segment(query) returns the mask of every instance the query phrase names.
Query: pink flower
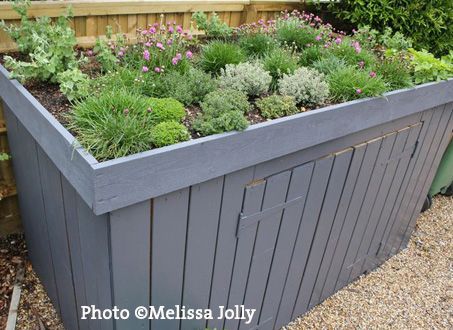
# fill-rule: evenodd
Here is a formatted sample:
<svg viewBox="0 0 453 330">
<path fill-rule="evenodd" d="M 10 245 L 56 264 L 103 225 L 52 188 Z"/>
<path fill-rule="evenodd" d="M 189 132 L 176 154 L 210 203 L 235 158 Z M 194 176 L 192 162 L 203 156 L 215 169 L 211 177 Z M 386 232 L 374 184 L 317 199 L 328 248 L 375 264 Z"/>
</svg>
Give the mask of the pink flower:
<svg viewBox="0 0 453 330">
<path fill-rule="evenodd" d="M 148 31 L 146 30 L 144 30 L 140 33 L 143 35 L 149 34 L 148 33 Z"/>
<path fill-rule="evenodd" d="M 170 40 L 167 40 L 167 45 L 172 45 L 173 44 L 173 40 L 172 39 L 168 39 Z"/>
<path fill-rule="evenodd" d="M 173 58 L 172 59 L 172 63 L 173 65 L 177 65 L 179 61 L 179 59 L 175 57 Z"/>
<path fill-rule="evenodd" d="M 146 42 L 145 45 L 147 47 L 151 47 L 152 44 L 150 42 Z"/>
<path fill-rule="evenodd" d="M 176 29 L 177 33 L 179 33 L 179 34 L 183 32 L 183 29 L 179 24 Z"/>
<path fill-rule="evenodd" d="M 365 62 L 364 61 L 360 61 L 358 64 L 359 68 L 363 69 L 365 65 Z"/>
<path fill-rule="evenodd" d="M 361 51 L 361 47 L 359 43 L 360 42 L 354 41 L 352 44 L 352 45 L 354 48 L 356 52 L 356 53 L 360 53 Z"/>
<path fill-rule="evenodd" d="M 168 29 L 169 34 L 170 33 L 173 33 L 174 31 L 174 29 L 171 25 Z"/>
<path fill-rule="evenodd" d="M 149 61 L 150 59 L 150 52 L 147 50 L 146 49 L 143 53 L 143 56 L 144 60 Z"/>
<path fill-rule="evenodd" d="M 147 66 L 143 66 L 142 68 L 142 72 L 145 73 L 149 71 L 149 68 Z"/>
<path fill-rule="evenodd" d="M 177 53 L 176 56 L 177 59 L 180 60 L 182 59 L 182 57 L 181 53 Z"/>
<path fill-rule="evenodd" d="M 156 47 L 162 50 L 164 50 L 165 49 L 162 43 L 161 42 L 157 42 L 156 45 Z"/>
<path fill-rule="evenodd" d="M 339 37 L 338 36 L 335 40 L 335 42 L 337 45 L 341 43 L 342 41 L 343 40 Z"/>
<path fill-rule="evenodd" d="M 128 110 L 127 108 L 123 110 L 123 114 L 127 116 L 129 113 L 129 108 Z"/>
<path fill-rule="evenodd" d="M 191 51 L 187 51 L 186 53 L 186 57 L 187 59 L 191 59 L 193 57 L 193 53 Z"/>
<path fill-rule="evenodd" d="M 363 93 L 362 92 L 362 91 L 359 87 L 357 90 L 356 88 L 356 93 L 359 94 Z"/>
<path fill-rule="evenodd" d="M 93 51 L 92 50 L 88 50 L 87 53 L 88 56 L 92 56 L 93 55 Z"/>
<path fill-rule="evenodd" d="M 371 78 L 377 77 L 376 76 L 376 72 L 372 71 L 371 71 L 369 75 Z"/>
<path fill-rule="evenodd" d="M 119 51 L 118 54 L 119 57 L 123 57 L 124 56 L 124 52 L 123 51 Z"/>
<path fill-rule="evenodd" d="M 156 32 L 156 28 L 155 27 L 151 27 L 149 30 L 150 35 L 151 34 L 155 34 Z"/>
<path fill-rule="evenodd" d="M 160 73 L 162 71 L 160 67 L 155 67 L 154 70 L 156 73 Z"/>
<path fill-rule="evenodd" d="M 316 39 L 318 41 L 319 41 L 323 38 L 321 37 L 323 36 L 320 35 L 316 36 L 315 40 Z"/>
</svg>

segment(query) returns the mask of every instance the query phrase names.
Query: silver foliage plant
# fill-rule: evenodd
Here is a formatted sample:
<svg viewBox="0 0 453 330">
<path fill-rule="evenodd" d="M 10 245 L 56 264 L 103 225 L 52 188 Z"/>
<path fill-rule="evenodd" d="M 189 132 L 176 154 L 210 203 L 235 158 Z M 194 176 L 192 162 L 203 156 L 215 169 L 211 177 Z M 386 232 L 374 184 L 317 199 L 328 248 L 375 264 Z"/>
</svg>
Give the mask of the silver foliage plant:
<svg viewBox="0 0 453 330">
<path fill-rule="evenodd" d="M 282 78 L 278 80 L 279 91 L 282 95 L 293 96 L 298 104 L 302 104 L 308 106 L 316 106 L 325 103 L 329 97 L 329 86 L 324 75 L 316 70 L 305 67 L 300 67 L 292 74 L 284 74 Z"/>
<path fill-rule="evenodd" d="M 231 64 L 226 65 L 225 69 L 222 69 L 218 79 L 220 89 L 228 88 L 243 92 L 250 96 L 257 96 L 266 93 L 269 89 L 272 79 L 271 75 L 266 71 L 261 63 L 255 62 L 246 62 L 235 65 Z"/>
</svg>

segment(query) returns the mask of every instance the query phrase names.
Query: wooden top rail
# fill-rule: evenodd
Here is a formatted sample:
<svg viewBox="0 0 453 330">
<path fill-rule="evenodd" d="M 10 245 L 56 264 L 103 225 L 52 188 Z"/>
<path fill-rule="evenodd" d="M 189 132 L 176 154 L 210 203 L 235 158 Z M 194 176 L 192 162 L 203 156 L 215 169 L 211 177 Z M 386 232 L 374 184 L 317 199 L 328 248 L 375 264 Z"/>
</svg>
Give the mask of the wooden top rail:
<svg viewBox="0 0 453 330">
<path fill-rule="evenodd" d="M 279 10 L 282 4 L 295 4 L 306 2 L 301 0 L 268 1 L 264 0 L 257 1 L 249 0 L 231 0 L 227 1 L 213 0 L 204 1 L 170 0 L 97 0 L 92 1 L 82 0 L 70 0 L 68 1 L 33 1 L 29 11 L 30 17 L 46 16 L 53 17 L 57 17 L 63 13 L 71 5 L 74 17 L 85 16 L 114 15 L 139 14 L 144 12 L 149 13 L 174 13 L 204 11 L 243 11 L 245 6 L 250 5 L 255 5 L 257 10 L 268 11 Z M 0 19 L 9 20 L 20 19 L 19 15 L 14 11 L 10 2 L 0 2 Z"/>
</svg>

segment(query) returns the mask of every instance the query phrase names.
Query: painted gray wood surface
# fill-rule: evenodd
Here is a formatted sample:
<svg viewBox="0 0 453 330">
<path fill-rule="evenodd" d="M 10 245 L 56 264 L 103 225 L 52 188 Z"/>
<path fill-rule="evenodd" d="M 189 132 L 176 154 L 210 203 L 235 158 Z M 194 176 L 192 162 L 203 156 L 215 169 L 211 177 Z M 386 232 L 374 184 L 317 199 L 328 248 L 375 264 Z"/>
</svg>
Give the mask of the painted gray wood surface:
<svg viewBox="0 0 453 330">
<path fill-rule="evenodd" d="M 243 133 L 231 133 L 210 137 L 99 164 L 79 148 L 73 149 L 74 139 L 16 82 L 7 80 L 7 72 L 0 71 L 0 96 L 4 99 L 7 122 L 25 230 L 31 259 L 45 287 L 68 329 L 144 329 L 169 330 L 214 328 L 241 329 L 277 329 L 320 302 L 364 272 L 374 268 L 405 246 L 428 188 L 453 129 L 452 81 L 426 85 L 412 89 L 388 94 L 387 99 L 379 98 L 348 103 L 253 126 Z M 115 305 L 132 310 L 139 305 L 166 306 L 185 305 L 190 308 L 210 308 L 216 313 L 221 306 L 243 305 L 257 310 L 250 325 L 241 320 L 138 320 L 134 318 L 124 321 L 81 320 L 81 305 L 92 305 L 102 309 Z"/>
</svg>

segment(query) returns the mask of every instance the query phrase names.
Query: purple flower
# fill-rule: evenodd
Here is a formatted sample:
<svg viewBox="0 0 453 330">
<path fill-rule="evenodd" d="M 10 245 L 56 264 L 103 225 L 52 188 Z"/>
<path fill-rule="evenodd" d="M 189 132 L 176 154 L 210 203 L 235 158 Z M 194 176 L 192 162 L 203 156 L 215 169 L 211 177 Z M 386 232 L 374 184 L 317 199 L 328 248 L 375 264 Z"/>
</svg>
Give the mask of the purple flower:
<svg viewBox="0 0 453 330">
<path fill-rule="evenodd" d="M 124 56 L 124 52 L 123 51 L 119 51 L 118 54 L 119 57 L 123 57 Z"/>
<path fill-rule="evenodd" d="M 149 71 L 149 68 L 147 66 L 143 66 L 142 68 L 142 72 L 145 73 Z"/>
<path fill-rule="evenodd" d="M 173 44 L 173 40 L 172 39 L 168 39 L 170 40 L 167 40 L 167 45 L 172 45 Z"/>
<path fill-rule="evenodd" d="M 169 34 L 170 33 L 173 33 L 174 31 L 174 29 L 171 25 L 168 29 Z"/>
<path fill-rule="evenodd" d="M 335 40 L 335 42 L 337 45 L 341 43 L 342 41 L 343 40 L 339 37 L 338 36 Z"/>
<path fill-rule="evenodd" d="M 356 52 L 356 53 L 360 53 L 361 51 L 361 47 L 359 42 L 355 41 L 352 44 L 352 45 L 354 48 Z"/>
<path fill-rule="evenodd" d="M 160 73 L 162 71 L 160 67 L 155 67 L 154 70 L 156 73 Z"/>
<path fill-rule="evenodd" d="M 377 77 L 376 76 L 376 72 L 372 71 L 371 71 L 369 75 L 371 78 Z"/>
<path fill-rule="evenodd" d="M 146 30 L 144 30 L 140 32 L 142 33 L 140 34 L 144 35 L 148 34 L 148 31 Z"/>
<path fill-rule="evenodd" d="M 191 59 L 193 57 L 193 53 L 191 51 L 187 51 L 186 53 L 186 57 L 187 59 Z"/>
<path fill-rule="evenodd" d="M 176 56 L 177 59 L 180 60 L 182 59 L 182 57 L 181 53 L 177 53 Z"/>
<path fill-rule="evenodd" d="M 359 62 L 358 65 L 360 69 L 363 69 L 365 65 L 365 63 L 363 60 Z"/>
<path fill-rule="evenodd" d="M 316 36 L 315 40 L 316 39 L 318 41 L 319 41 L 323 38 L 321 37 L 323 36 L 320 35 Z"/>
<path fill-rule="evenodd" d="M 156 45 L 156 47 L 162 50 L 164 50 L 165 49 L 162 43 L 161 42 L 157 42 Z"/>
<path fill-rule="evenodd" d="M 149 61 L 150 59 L 150 52 L 147 50 L 146 49 L 143 53 L 143 56 L 144 60 Z"/>
<path fill-rule="evenodd" d="M 151 34 L 155 34 L 156 32 L 156 28 L 155 27 L 151 27 L 149 30 L 150 35 Z"/>
<path fill-rule="evenodd" d="M 178 25 L 176 29 L 177 33 L 179 33 L 179 34 L 183 32 L 183 30 L 182 26 Z"/>
<path fill-rule="evenodd" d="M 92 56 L 93 55 L 93 51 L 92 50 L 88 50 L 87 53 L 88 56 Z"/>
<path fill-rule="evenodd" d="M 147 47 L 151 47 L 152 44 L 150 42 L 146 42 L 145 45 Z"/>
<path fill-rule="evenodd" d="M 172 63 L 173 65 L 177 65 L 179 61 L 180 60 L 176 57 L 173 57 L 172 59 Z"/>
<path fill-rule="evenodd" d="M 359 94 L 363 93 L 362 92 L 362 91 L 359 87 L 357 90 L 356 88 L 356 93 Z"/>
</svg>

